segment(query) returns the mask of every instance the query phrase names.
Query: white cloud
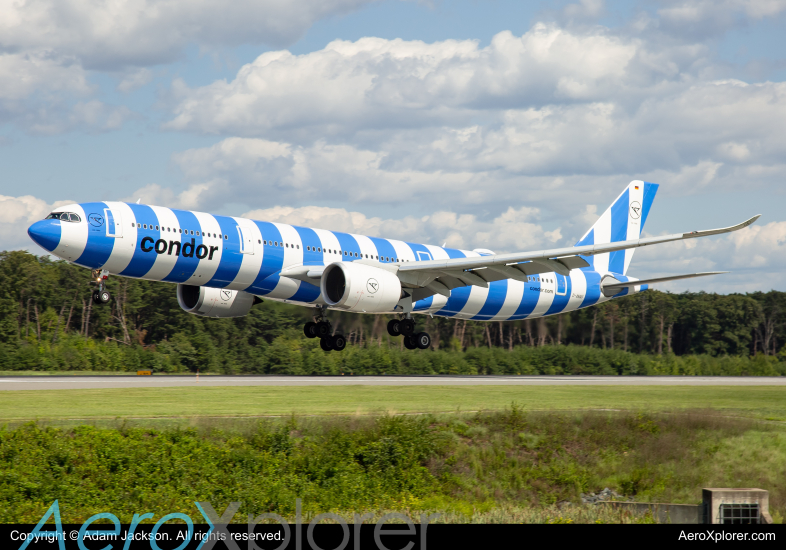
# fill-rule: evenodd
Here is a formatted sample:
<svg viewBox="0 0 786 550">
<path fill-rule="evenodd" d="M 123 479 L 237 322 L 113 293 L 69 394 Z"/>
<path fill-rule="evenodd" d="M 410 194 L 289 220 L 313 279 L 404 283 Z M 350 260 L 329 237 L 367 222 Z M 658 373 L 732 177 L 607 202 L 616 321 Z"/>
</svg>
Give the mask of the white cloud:
<svg viewBox="0 0 786 550">
<path fill-rule="evenodd" d="M 84 69 L 76 63 L 74 59 L 60 57 L 51 52 L 41 51 L 30 53 L 0 53 L 0 102 L 5 102 L 19 101 L 42 89 L 49 93 L 59 93 L 66 92 L 85 95 L 91 92 L 91 87 L 88 83 Z"/>
<path fill-rule="evenodd" d="M 386 157 L 386 153 L 360 149 L 350 145 L 329 145 L 321 141 L 307 147 L 258 139 L 240 138 L 228 138 L 210 147 L 189 150 L 174 156 L 175 163 L 181 168 L 190 184 L 190 188 L 179 196 L 180 205 L 214 205 L 238 202 L 254 205 L 265 204 L 273 197 L 284 204 L 312 201 L 316 197 L 329 202 L 407 204 L 415 196 L 447 194 L 466 187 L 476 174 L 408 169 L 387 169 L 383 167 Z"/>
<path fill-rule="evenodd" d="M 577 35 L 552 25 L 537 24 L 520 38 L 505 30 L 496 35 L 487 47 L 479 48 L 476 40 L 427 42 L 364 38 L 354 42 L 335 40 L 322 50 L 299 56 L 285 51 L 268 52 L 241 68 L 233 82 L 218 81 L 193 90 L 180 80 L 174 83 L 172 93 L 179 100 L 174 117 L 165 127 L 172 129 L 249 136 L 268 136 L 272 132 L 286 132 L 294 128 L 317 132 L 321 135 L 342 134 L 363 128 L 420 127 L 437 124 L 464 125 L 476 111 L 494 111 L 554 103 L 592 101 L 626 92 L 641 93 L 643 86 L 669 80 L 680 73 L 681 54 L 675 50 L 667 63 L 647 51 L 640 39 L 622 39 L 600 29 Z"/>
<path fill-rule="evenodd" d="M 124 93 L 128 93 L 144 86 L 151 82 L 153 78 L 153 73 L 150 69 L 144 68 L 139 68 L 130 71 L 124 75 L 121 81 L 117 86 L 117 90 Z"/>
<path fill-rule="evenodd" d="M 786 145 L 780 136 L 786 123 L 786 83 L 706 79 L 702 46 L 657 48 L 639 38 L 623 39 L 598 28 L 579 33 L 539 23 L 521 37 L 499 32 L 485 49 L 473 41 L 423 42 L 366 38 L 354 42 L 334 41 L 322 50 L 297 57 L 285 51 L 267 53 L 240 69 L 235 79 L 192 89 L 177 80 L 172 93 L 180 99 L 167 129 L 261 137 L 287 150 L 273 159 L 256 151 L 262 142 L 225 140 L 216 146 L 184 153 L 175 158 L 190 180 L 231 191 L 252 183 L 282 193 L 285 201 L 311 187 L 345 200 L 396 203 L 402 195 L 440 202 L 440 193 L 450 189 L 450 201 L 487 202 L 489 196 L 509 196 L 509 186 L 574 190 L 597 177 L 631 179 L 647 174 L 696 176 L 689 189 L 726 181 L 756 167 L 761 175 L 748 183 L 755 188 L 785 175 L 781 168 Z"/>
<path fill-rule="evenodd" d="M 718 35 L 733 28 L 745 27 L 764 18 L 771 18 L 781 15 L 786 9 L 786 0 L 673 0 L 664 2 L 665 6 L 658 9 L 658 27 L 667 32 L 684 36 L 693 40 L 701 39 Z"/>
<path fill-rule="evenodd" d="M 754 225 L 742 230 L 719 237 L 711 237 L 648 247 L 638 250 L 631 265 L 630 274 L 642 278 L 709 271 L 729 271 L 729 273 L 706 279 L 686 280 L 660 285 L 656 288 L 676 292 L 688 290 L 696 291 L 706 289 L 721 293 L 764 291 L 786 287 L 786 221 Z"/>
<path fill-rule="evenodd" d="M 245 44 L 289 45 L 299 39 L 315 21 L 333 15 L 345 14 L 365 4 L 370 0 L 243 0 L 232 2 L 213 0 L 118 0 L 110 2 L 94 2 L 82 0 L 20 0 L 0 2 L 0 123 L 14 123 L 30 132 L 50 134 L 72 130 L 101 131 L 118 128 L 131 112 L 125 107 L 110 107 L 98 102 L 93 96 L 99 87 L 88 84 L 88 73 L 96 71 L 124 75 L 116 90 L 125 93 L 149 84 L 154 74 L 145 67 L 169 63 L 179 59 L 188 45 L 197 44 L 202 52 Z"/>
<path fill-rule="evenodd" d="M 86 71 L 71 58 L 60 57 L 50 52 L 29 53 L 10 53 L 0 54 L 0 123 L 13 122 L 32 133 L 43 134 L 52 134 L 74 129 L 91 132 L 111 130 L 120 127 L 123 121 L 132 114 L 126 106 L 111 106 L 91 98 L 95 87 L 89 84 Z"/>
<path fill-rule="evenodd" d="M 5 1 L 0 8 L 0 48 L 26 51 L 53 50 L 78 58 L 86 68 L 114 71 L 127 66 L 147 66 L 170 62 L 178 58 L 185 46 L 194 42 L 206 47 L 232 46 L 251 43 L 286 46 L 299 39 L 315 21 L 329 16 L 345 14 L 366 4 L 369 0 L 244 0 L 229 2 L 214 0 L 119 0 L 111 2 L 90 2 L 79 0 Z"/>
<path fill-rule="evenodd" d="M 539 216 L 538 209 L 524 207 L 517 209 L 511 207 L 501 215 L 489 221 L 481 221 L 475 215 L 443 211 L 418 218 L 412 216 L 396 219 L 369 218 L 359 212 L 353 212 L 340 208 L 309 206 L 297 208 L 277 206 L 272 208 L 254 210 L 244 213 L 243 217 L 275 222 L 322 228 L 338 231 L 440 245 L 446 242 L 449 247 L 465 249 L 492 248 L 497 252 L 524 250 L 553 244 L 561 238 L 560 230 L 545 231 L 541 225 L 535 223 Z"/>
</svg>

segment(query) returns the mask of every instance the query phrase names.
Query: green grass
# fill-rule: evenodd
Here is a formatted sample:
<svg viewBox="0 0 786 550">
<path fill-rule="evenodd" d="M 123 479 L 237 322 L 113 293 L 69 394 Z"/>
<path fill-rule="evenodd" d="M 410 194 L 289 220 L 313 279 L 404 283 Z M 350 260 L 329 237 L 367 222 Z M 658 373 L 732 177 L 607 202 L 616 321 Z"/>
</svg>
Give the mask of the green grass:
<svg viewBox="0 0 786 550">
<path fill-rule="evenodd" d="M 577 386 L 564 387 L 500 386 L 357 386 L 335 387 L 316 386 L 300 387 L 202 387 L 111 389 L 5 391 L 0 394 L 0 421 L 17 421 L 31 419 L 65 420 L 70 419 L 106 419 L 119 418 L 270 416 L 296 414 L 301 415 L 399 413 L 500 410 L 515 402 L 524 410 L 626 409 L 631 410 L 670 411 L 710 408 L 730 415 L 786 421 L 786 387 L 755 387 Z"/>
<path fill-rule="evenodd" d="M 770 491 L 770 513 L 778 523 L 786 517 L 786 430 L 783 425 L 746 418 L 734 418 L 709 410 L 669 414 L 630 412 L 527 412 L 514 405 L 500 412 L 398 416 L 291 417 L 270 419 L 195 418 L 193 427 L 150 428 L 122 422 L 116 427 L 78 426 L 60 429 L 28 423 L 15 429 L 0 428 L 0 522 L 36 523 L 56 498 L 65 523 L 80 523 L 97 512 L 111 511 L 126 523 L 139 511 L 153 512 L 152 523 L 166 513 L 181 512 L 199 518 L 194 501 L 209 501 L 220 511 L 231 501 L 242 502 L 236 521 L 267 511 L 293 518 L 296 498 L 301 498 L 306 521 L 327 510 L 350 518 L 353 513 L 396 511 L 417 518 L 424 512 L 443 514 L 446 522 L 649 522 L 653 520 L 581 506 L 579 493 L 611 488 L 630 501 L 699 504 L 702 487 L 759 487 Z"/>
</svg>

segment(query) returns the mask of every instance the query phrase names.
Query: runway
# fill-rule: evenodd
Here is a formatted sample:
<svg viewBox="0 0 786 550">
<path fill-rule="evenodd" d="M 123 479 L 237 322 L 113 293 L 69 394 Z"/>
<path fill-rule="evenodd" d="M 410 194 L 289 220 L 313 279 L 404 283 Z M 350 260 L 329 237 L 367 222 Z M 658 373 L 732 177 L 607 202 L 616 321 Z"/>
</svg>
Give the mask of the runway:
<svg viewBox="0 0 786 550">
<path fill-rule="evenodd" d="M 201 375 L 198 380 L 195 376 L 172 375 L 137 376 L 133 375 L 77 376 L 36 376 L 0 377 L 0 391 L 136 388 L 248 386 L 341 386 L 358 385 L 381 386 L 517 386 L 726 386 L 786 386 L 786 377 L 720 377 L 664 376 L 487 376 L 271 376 L 241 376 Z"/>
</svg>

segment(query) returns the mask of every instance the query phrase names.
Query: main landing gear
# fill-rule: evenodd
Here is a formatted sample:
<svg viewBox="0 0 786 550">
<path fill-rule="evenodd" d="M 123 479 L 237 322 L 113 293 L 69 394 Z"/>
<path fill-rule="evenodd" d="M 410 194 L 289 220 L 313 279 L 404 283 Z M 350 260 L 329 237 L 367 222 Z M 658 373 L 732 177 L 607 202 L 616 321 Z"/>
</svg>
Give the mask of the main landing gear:
<svg viewBox="0 0 786 550">
<path fill-rule="evenodd" d="M 401 335 L 404 337 L 404 346 L 408 349 L 426 349 L 430 347 L 431 343 L 431 337 L 425 332 L 415 333 L 415 324 L 410 315 L 406 314 L 407 316 L 403 319 L 392 319 L 388 324 L 387 329 L 389 334 L 394 337 Z"/>
<path fill-rule="evenodd" d="M 108 277 L 108 271 L 97 269 L 91 272 L 92 280 L 98 287 L 92 294 L 92 299 L 95 304 L 107 304 L 111 299 L 111 295 L 108 290 L 105 289 L 104 282 Z"/>
<path fill-rule="evenodd" d="M 319 308 L 319 312 L 314 322 L 307 322 L 304 326 L 304 333 L 307 338 L 320 338 L 320 347 L 325 351 L 342 351 L 346 346 L 346 340 L 343 334 L 333 334 L 332 326 L 325 316 L 325 308 Z"/>
</svg>

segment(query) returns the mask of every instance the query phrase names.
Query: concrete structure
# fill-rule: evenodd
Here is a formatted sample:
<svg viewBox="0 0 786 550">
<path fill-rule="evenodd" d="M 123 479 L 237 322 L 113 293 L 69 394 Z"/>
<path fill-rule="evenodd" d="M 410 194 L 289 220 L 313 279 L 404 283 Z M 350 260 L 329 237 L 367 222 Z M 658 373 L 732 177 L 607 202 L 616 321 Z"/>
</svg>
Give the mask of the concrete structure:
<svg viewBox="0 0 786 550">
<path fill-rule="evenodd" d="M 768 505 L 769 496 L 768 491 L 755 488 L 706 488 L 702 490 L 703 504 L 703 512 L 705 519 L 704 523 L 717 524 L 731 524 L 772 523 L 772 519 L 769 514 Z"/>
<path fill-rule="evenodd" d="M 698 524 L 703 522 L 702 505 L 655 503 L 621 502 L 609 501 L 601 503 L 611 507 L 612 509 L 629 511 L 637 515 L 643 515 L 650 512 L 657 523 L 672 524 Z"/>
<path fill-rule="evenodd" d="M 703 501 L 700 505 L 606 501 L 596 502 L 618 510 L 626 510 L 638 515 L 643 515 L 649 512 L 658 523 L 687 524 L 771 524 L 772 520 L 768 508 L 768 491 L 760 489 L 746 488 L 705 488 L 702 492 Z"/>
</svg>

